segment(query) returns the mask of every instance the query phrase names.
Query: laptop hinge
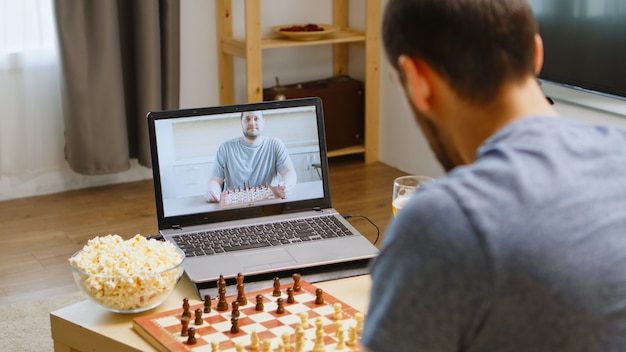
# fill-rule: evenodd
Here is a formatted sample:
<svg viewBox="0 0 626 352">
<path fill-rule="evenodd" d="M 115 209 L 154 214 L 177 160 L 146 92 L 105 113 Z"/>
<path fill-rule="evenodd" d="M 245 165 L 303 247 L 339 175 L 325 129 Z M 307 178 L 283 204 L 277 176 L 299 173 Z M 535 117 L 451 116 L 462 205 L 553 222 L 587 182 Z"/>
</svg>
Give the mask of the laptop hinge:
<svg viewBox="0 0 626 352">
<path fill-rule="evenodd" d="M 182 227 L 181 226 L 176 224 L 177 225 L 172 225 L 172 229 L 177 230 L 182 230 Z"/>
</svg>

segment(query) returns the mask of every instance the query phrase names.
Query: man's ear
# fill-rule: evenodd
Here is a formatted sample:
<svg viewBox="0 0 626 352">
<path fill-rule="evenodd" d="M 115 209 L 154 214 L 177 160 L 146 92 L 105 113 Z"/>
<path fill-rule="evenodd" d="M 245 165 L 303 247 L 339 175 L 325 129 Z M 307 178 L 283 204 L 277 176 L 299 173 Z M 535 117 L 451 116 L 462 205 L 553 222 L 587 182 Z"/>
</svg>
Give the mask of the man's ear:
<svg viewBox="0 0 626 352">
<path fill-rule="evenodd" d="M 544 50 L 543 41 L 540 35 L 539 34 L 535 34 L 535 39 L 534 62 L 535 74 L 538 76 L 542 68 L 544 60 Z"/>
<path fill-rule="evenodd" d="M 398 59 L 398 63 L 399 67 L 402 72 L 405 79 L 404 83 L 407 96 L 408 96 L 419 112 L 430 110 L 431 106 L 430 107 L 431 84 L 427 77 L 424 69 L 420 62 L 406 55 L 401 55 Z"/>
</svg>

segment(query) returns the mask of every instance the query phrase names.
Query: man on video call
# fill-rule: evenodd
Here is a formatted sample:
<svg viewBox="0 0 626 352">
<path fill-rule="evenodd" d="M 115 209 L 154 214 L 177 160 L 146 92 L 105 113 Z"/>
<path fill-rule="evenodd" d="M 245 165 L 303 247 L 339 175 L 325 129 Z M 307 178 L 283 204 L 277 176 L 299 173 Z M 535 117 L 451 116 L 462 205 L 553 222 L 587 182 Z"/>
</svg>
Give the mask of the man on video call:
<svg viewBox="0 0 626 352">
<path fill-rule="evenodd" d="M 253 187 L 269 185 L 276 197 L 286 198 L 296 183 L 297 179 L 296 173 L 284 143 L 277 138 L 262 136 L 265 120 L 261 111 L 248 111 L 242 113 L 241 120 L 242 136 L 226 141 L 218 148 L 212 177 L 210 178 L 205 198 L 209 202 L 220 202 L 222 190 L 244 189 L 249 186 Z"/>
<path fill-rule="evenodd" d="M 626 132 L 615 127 L 584 124 L 558 115 L 543 93 L 536 77 L 543 63 L 543 44 L 528 0 L 389 0 L 385 11 L 382 35 L 386 55 L 394 68 L 418 123 L 448 174 L 422 186 L 389 225 L 379 253 L 371 265 L 372 291 L 361 343 L 370 351 L 462 352 L 626 352 Z"/>
</svg>

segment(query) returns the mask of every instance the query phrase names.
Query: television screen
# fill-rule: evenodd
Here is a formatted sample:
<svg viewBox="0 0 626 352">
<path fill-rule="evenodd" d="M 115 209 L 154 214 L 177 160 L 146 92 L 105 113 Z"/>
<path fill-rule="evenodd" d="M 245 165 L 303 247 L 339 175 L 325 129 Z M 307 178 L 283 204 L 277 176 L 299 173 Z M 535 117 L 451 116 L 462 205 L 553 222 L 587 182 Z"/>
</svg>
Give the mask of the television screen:
<svg viewBox="0 0 626 352">
<path fill-rule="evenodd" d="M 540 79 L 584 90 L 615 96 L 626 100 L 626 0 L 529 0 L 539 24 L 539 31 L 544 41 L 545 59 Z"/>
</svg>

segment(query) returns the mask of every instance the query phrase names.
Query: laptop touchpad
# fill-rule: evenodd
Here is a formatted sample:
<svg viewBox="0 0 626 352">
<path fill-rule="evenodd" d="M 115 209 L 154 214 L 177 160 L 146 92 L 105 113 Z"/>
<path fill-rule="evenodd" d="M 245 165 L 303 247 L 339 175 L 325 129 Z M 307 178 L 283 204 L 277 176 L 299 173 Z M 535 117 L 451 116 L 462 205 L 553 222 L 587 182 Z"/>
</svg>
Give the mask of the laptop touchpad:
<svg viewBox="0 0 626 352">
<path fill-rule="evenodd" d="M 292 256 L 283 249 L 274 249 L 252 253 L 241 253 L 234 255 L 244 268 L 251 269 L 276 268 L 291 264 L 295 264 L 296 262 Z"/>
</svg>

